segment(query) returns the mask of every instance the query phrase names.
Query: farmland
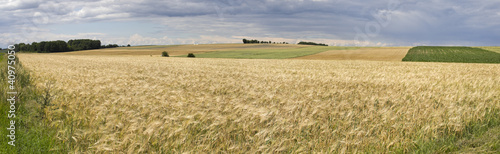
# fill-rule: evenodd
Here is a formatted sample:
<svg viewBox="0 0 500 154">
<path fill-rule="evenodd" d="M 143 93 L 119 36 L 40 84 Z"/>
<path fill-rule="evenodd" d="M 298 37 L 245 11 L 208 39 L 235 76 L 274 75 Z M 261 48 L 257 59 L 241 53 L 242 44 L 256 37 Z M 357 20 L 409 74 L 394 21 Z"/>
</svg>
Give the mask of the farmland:
<svg viewBox="0 0 500 154">
<path fill-rule="evenodd" d="M 431 62 L 450 62 L 471 63 L 500 63 L 500 53 L 495 52 L 479 48 L 465 47 L 442 47 L 422 46 L 418 46 L 420 47 L 415 47 L 409 50 L 407 55 L 403 59 L 403 61 L 408 61 Z"/>
<path fill-rule="evenodd" d="M 374 61 L 277 60 L 261 59 L 231 59 L 158 57 L 147 54 L 130 56 L 104 55 L 77 52 L 56 54 L 19 54 L 24 66 L 29 69 L 40 86 L 53 82 L 56 95 L 47 114 L 51 127 L 58 130 L 57 138 L 63 141 L 75 152 L 105 153 L 202 152 L 254 153 L 259 152 L 330 152 L 334 153 L 349 152 L 409 152 L 434 145 L 432 141 L 447 137 L 458 137 L 476 127 L 498 125 L 500 82 L 500 64 L 427 63 Z M 220 49 L 205 49 L 192 46 L 191 52 L 206 53 Z M 452 146 L 437 147 L 437 153 L 453 150 Z M 163 47 L 159 48 L 151 47 L 150 52 L 163 51 Z M 284 44 L 283 48 L 295 48 Z M 167 46 L 172 49 L 183 46 Z M 178 51 L 177 55 L 185 54 Z"/>
<path fill-rule="evenodd" d="M 405 56 L 410 48 L 411 47 L 360 47 L 354 48 L 356 47 L 353 47 L 342 50 L 330 50 L 316 54 L 305 56 L 294 58 L 297 59 L 324 60 L 361 60 L 382 61 L 401 61 Z"/>
<path fill-rule="evenodd" d="M 105 49 L 89 50 L 73 52 L 58 53 L 58 54 L 69 55 L 152 55 L 157 56 L 161 55 L 161 52 L 166 51 L 168 52 L 170 56 L 184 56 L 190 53 L 198 54 L 201 53 L 221 51 L 233 50 L 246 50 L 250 49 L 257 50 L 265 50 L 288 49 L 295 49 L 301 47 L 296 45 L 280 44 L 274 44 L 270 45 L 266 44 L 201 44 L 199 45 L 172 45 L 150 46 L 121 47 L 117 48 Z"/>
<path fill-rule="evenodd" d="M 485 47 L 476 47 L 479 48 L 487 50 L 492 51 L 499 53 L 500 53 L 500 47 L 496 46 L 497 47 L 492 46 L 489 46 Z"/>
<path fill-rule="evenodd" d="M 332 50 L 336 51 L 356 49 L 355 47 L 335 47 L 313 46 L 298 46 L 297 48 L 289 49 L 255 49 L 257 48 L 249 49 L 229 50 L 221 51 L 217 51 L 198 54 L 197 57 L 204 58 L 227 58 L 248 59 L 283 59 L 299 57 L 311 55 L 327 51 L 332 51 Z"/>
<path fill-rule="evenodd" d="M 184 57 L 189 53 L 194 53 L 199 58 L 225 58 L 248 59 L 288 59 L 286 58 L 301 59 L 328 60 L 363 60 L 386 61 L 400 61 L 406 54 L 409 48 L 410 47 L 340 47 L 330 46 L 326 47 L 322 46 L 296 45 L 286 44 L 204 44 L 200 45 L 174 45 L 152 46 L 121 47 L 117 48 L 79 51 L 73 52 L 58 53 L 56 54 L 69 55 L 141 55 L 160 56 L 163 51 L 168 52 L 170 56 L 179 57 Z"/>
</svg>

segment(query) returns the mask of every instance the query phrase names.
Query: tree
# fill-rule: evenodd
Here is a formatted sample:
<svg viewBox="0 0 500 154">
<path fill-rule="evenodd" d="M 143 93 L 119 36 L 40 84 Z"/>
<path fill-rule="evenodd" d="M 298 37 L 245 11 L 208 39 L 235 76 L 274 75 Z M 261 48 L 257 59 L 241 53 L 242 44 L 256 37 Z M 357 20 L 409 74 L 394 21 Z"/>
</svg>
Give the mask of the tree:
<svg viewBox="0 0 500 154">
<path fill-rule="evenodd" d="M 302 41 L 297 44 L 302 45 L 314 45 L 325 46 L 329 46 L 326 44 L 320 43 L 310 42 L 306 42 Z"/>
<path fill-rule="evenodd" d="M 195 58 L 195 55 L 193 53 L 189 53 L 187 56 L 187 57 L 194 58 Z"/>
<path fill-rule="evenodd" d="M 69 47 L 73 50 L 84 50 L 93 49 L 97 49 L 101 48 L 101 44 L 100 40 L 81 39 L 80 39 L 75 39 L 77 40 L 69 40 L 68 43 Z"/>
<path fill-rule="evenodd" d="M 128 43 L 127 47 L 131 47 L 130 43 L 129 45 Z"/>
<path fill-rule="evenodd" d="M 100 40 L 80 39 L 77 40 L 69 40 L 67 44 L 64 40 L 50 41 L 34 42 L 31 44 L 32 45 L 23 43 L 15 44 L 16 48 L 16 51 L 29 52 L 36 52 L 40 53 L 45 52 L 63 52 L 75 50 L 81 50 L 96 49 L 108 47 L 118 47 L 118 45 L 114 44 L 110 44 L 109 46 L 101 45 L 101 44 Z"/>
<path fill-rule="evenodd" d="M 168 52 L 164 51 L 162 53 L 162 57 L 169 57 L 169 56 Z"/>
</svg>

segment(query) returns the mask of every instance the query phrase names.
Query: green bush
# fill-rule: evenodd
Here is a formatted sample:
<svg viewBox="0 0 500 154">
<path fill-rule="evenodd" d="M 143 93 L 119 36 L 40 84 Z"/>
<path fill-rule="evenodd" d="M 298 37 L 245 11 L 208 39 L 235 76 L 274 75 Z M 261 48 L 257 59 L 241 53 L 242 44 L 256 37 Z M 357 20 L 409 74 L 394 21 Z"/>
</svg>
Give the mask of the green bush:
<svg viewBox="0 0 500 154">
<path fill-rule="evenodd" d="M 195 58 L 194 57 L 196 56 L 192 53 L 189 53 L 187 57 Z"/>
<path fill-rule="evenodd" d="M 169 57 L 169 56 L 168 52 L 164 51 L 162 53 L 162 57 Z"/>
</svg>

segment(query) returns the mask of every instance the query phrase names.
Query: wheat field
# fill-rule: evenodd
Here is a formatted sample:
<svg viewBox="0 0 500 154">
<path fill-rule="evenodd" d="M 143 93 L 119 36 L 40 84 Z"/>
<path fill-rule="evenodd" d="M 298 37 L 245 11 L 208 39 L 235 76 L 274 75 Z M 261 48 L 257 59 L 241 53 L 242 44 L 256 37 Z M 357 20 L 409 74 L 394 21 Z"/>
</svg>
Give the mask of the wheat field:
<svg viewBox="0 0 500 154">
<path fill-rule="evenodd" d="M 404 152 L 415 146 L 415 141 L 425 141 L 438 138 L 445 134 L 463 132 L 467 123 L 486 120 L 490 113 L 500 110 L 500 65 L 490 64 L 425 63 L 399 62 L 355 61 L 223 59 L 169 58 L 142 56 L 64 55 L 50 54 L 19 54 L 20 59 L 24 66 L 31 71 L 40 87 L 53 80 L 55 95 L 52 108 L 47 113 L 52 127 L 59 130 L 58 138 L 71 145 L 75 152 L 102 153 L 117 153 L 222 152 L 226 153 L 257 152 L 333 152 L 337 153 L 352 152 Z"/>
</svg>

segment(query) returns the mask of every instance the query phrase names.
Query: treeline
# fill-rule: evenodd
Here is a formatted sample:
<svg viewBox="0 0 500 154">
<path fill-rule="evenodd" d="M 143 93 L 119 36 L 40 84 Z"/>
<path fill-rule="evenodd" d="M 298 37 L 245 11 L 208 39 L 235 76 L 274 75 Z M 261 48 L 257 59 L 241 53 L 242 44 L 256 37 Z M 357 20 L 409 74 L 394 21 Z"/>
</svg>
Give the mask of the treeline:
<svg viewBox="0 0 500 154">
<path fill-rule="evenodd" d="M 119 45 L 115 44 L 109 44 L 107 45 L 102 45 L 101 48 L 110 48 L 121 47 Z M 129 47 L 130 47 L 130 46 L 129 45 Z"/>
<path fill-rule="evenodd" d="M 102 45 L 100 40 L 82 39 L 77 39 L 75 40 L 70 40 L 67 42 L 60 40 L 54 41 L 50 41 L 34 42 L 30 44 L 21 43 L 17 44 L 15 44 L 15 50 L 19 52 L 19 51 L 26 52 L 47 53 L 52 52 L 65 52 L 70 51 L 87 50 L 92 49 L 109 48 L 120 47 L 116 44 Z"/>
<path fill-rule="evenodd" d="M 325 46 L 329 46 L 326 44 L 320 43 L 310 42 L 306 42 L 302 41 L 297 44 L 302 45 L 312 45 Z"/>
<path fill-rule="evenodd" d="M 243 43 L 246 44 L 290 44 L 286 42 L 277 42 L 267 41 L 251 40 L 243 39 Z"/>
<path fill-rule="evenodd" d="M 261 41 L 254 39 L 252 40 L 248 39 L 244 39 L 242 40 L 244 44 L 290 44 L 286 42 L 279 42 L 265 41 Z M 327 44 L 311 42 L 306 42 L 302 41 L 297 44 L 302 45 L 313 45 L 324 46 L 328 46 Z"/>
<path fill-rule="evenodd" d="M 59 41 L 50 41 L 34 42 L 31 44 L 20 43 L 14 45 L 16 51 L 33 52 L 43 53 L 48 52 L 61 52 L 70 51 L 70 49 L 65 41 L 57 40 Z"/>
<path fill-rule="evenodd" d="M 101 48 L 101 44 L 100 40 L 81 39 L 80 39 L 76 40 L 69 40 L 68 43 L 69 48 L 75 51 L 82 50 L 97 49 Z"/>
</svg>

